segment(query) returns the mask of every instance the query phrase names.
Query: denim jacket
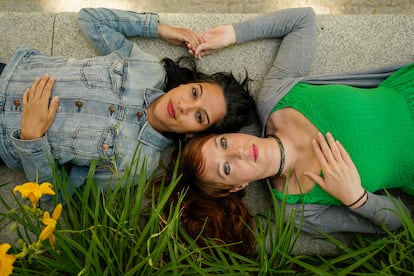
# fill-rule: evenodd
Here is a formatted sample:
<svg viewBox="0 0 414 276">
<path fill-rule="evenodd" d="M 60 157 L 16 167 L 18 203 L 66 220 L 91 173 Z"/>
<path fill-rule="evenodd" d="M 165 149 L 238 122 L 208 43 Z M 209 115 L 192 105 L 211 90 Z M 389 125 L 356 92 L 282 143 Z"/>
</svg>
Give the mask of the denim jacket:
<svg viewBox="0 0 414 276">
<path fill-rule="evenodd" d="M 49 57 L 27 46 L 20 47 L 12 57 L 0 77 L 0 156 L 8 167 L 15 169 L 24 169 L 27 179 L 34 181 L 38 172 L 39 182 L 50 181 L 52 176 L 51 162 L 57 161 L 61 164 L 72 163 L 70 177 L 75 186 L 83 184 L 92 159 L 99 160 L 95 180 L 104 190 L 120 176 L 134 159 L 134 152 L 138 145 L 140 150 L 139 167 L 147 160 L 147 176 L 158 166 L 161 151 L 171 145 L 173 141 L 152 128 L 147 121 L 147 108 L 155 100 L 163 94 L 165 71 L 158 59 L 141 50 L 139 46 L 127 39 L 126 36 L 157 37 L 158 15 L 151 13 L 136 13 L 128 11 L 101 9 L 82 9 L 79 13 L 79 22 L 83 30 L 93 45 L 103 56 L 85 59 L 77 59 L 66 57 Z M 29 87 L 36 77 L 40 77 L 46 73 L 50 74 L 55 80 L 52 96 L 60 96 L 60 102 L 55 120 L 44 136 L 35 140 L 20 140 L 21 114 L 21 100 L 23 92 Z"/>
</svg>

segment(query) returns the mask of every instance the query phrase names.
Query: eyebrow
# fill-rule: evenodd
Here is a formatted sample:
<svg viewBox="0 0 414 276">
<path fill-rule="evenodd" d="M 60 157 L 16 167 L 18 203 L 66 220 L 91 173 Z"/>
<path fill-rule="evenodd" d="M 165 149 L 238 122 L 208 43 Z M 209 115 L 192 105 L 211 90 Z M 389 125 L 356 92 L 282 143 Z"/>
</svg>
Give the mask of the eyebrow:
<svg viewBox="0 0 414 276">
<path fill-rule="evenodd" d="M 206 116 L 207 120 L 207 124 L 209 125 L 210 123 L 210 119 L 208 114 L 204 109 L 204 112 Z M 200 99 L 203 94 L 203 88 L 201 84 L 199 82 L 200 94 Z"/>
<path fill-rule="evenodd" d="M 214 139 L 214 143 L 217 149 L 221 148 L 220 147 L 219 142 L 219 139 L 221 142 L 221 139 L 219 135 L 217 135 Z M 217 162 L 217 171 L 219 178 L 224 179 L 224 177 L 221 173 L 221 172 L 220 168 L 221 166 L 220 162 Z"/>
</svg>

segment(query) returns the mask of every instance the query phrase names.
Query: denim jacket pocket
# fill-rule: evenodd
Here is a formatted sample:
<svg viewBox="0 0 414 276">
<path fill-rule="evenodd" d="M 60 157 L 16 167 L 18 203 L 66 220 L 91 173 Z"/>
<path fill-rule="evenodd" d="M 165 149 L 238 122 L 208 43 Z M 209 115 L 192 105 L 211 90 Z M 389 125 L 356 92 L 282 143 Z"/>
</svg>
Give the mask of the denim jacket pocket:
<svg viewBox="0 0 414 276">
<path fill-rule="evenodd" d="M 84 65 L 81 71 L 82 78 L 86 81 L 86 88 L 97 88 L 105 90 L 112 90 L 112 92 L 118 95 L 122 93 L 122 88 L 124 68 L 124 61 L 115 54 L 110 54 L 112 55 L 106 57 L 89 59 Z M 113 59 L 109 61 L 108 59 Z"/>
<path fill-rule="evenodd" d="M 88 165 L 92 159 L 96 159 L 103 160 L 115 155 L 115 130 L 111 127 L 101 125 L 87 124 L 82 124 L 75 128 L 72 133 L 67 133 L 63 136 L 62 133 L 49 132 L 49 141 L 52 145 L 53 154 L 64 163 L 70 161 L 77 165 Z"/>
</svg>

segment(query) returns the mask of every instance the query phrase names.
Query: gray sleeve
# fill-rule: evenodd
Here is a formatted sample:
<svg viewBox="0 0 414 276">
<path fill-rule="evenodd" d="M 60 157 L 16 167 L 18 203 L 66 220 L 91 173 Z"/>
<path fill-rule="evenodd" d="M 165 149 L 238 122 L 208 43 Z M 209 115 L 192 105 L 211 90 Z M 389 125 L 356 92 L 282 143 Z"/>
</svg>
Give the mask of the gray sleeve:
<svg viewBox="0 0 414 276">
<path fill-rule="evenodd" d="M 288 9 L 262 15 L 233 25 L 235 30 L 237 43 L 262 38 L 278 38 L 282 39 L 277 56 L 266 78 L 281 78 L 307 75 L 311 64 L 315 48 L 317 31 L 315 14 L 312 8 L 297 8 L 295 9 Z"/>
<path fill-rule="evenodd" d="M 312 204 L 296 204 L 286 205 L 285 221 L 293 210 L 296 212 L 295 223 L 301 230 L 310 233 L 318 233 L 322 231 L 327 233 L 338 232 L 382 233 L 382 223 L 390 230 L 395 230 L 402 226 L 399 218 L 396 214 L 400 212 L 402 208 L 409 212 L 407 208 L 399 201 L 395 200 L 391 200 L 388 196 L 368 193 L 368 200 L 364 206 L 356 209 L 350 209 L 343 206 L 331 206 Z"/>
<path fill-rule="evenodd" d="M 400 201 L 394 198 L 390 198 L 389 196 L 385 195 L 381 195 L 370 193 L 368 193 L 368 199 L 366 203 L 361 207 L 356 209 L 348 209 L 353 212 L 362 216 L 368 219 L 377 225 L 385 224 L 389 230 L 394 230 L 401 227 L 401 222 L 397 214 L 404 210 L 410 213 L 409 209 Z"/>
</svg>

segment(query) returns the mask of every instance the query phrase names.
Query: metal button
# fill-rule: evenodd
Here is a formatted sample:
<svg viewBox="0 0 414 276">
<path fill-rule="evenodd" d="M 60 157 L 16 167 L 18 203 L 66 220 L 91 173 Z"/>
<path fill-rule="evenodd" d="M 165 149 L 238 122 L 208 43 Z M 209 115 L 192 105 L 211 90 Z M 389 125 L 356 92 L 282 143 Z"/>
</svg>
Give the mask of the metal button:
<svg viewBox="0 0 414 276">
<path fill-rule="evenodd" d="M 114 113 L 116 111 L 116 107 L 112 105 L 108 108 L 108 109 L 110 113 Z"/>
<path fill-rule="evenodd" d="M 13 103 L 15 107 L 19 107 L 21 102 L 20 101 L 19 99 L 15 99 L 13 102 Z"/>
<path fill-rule="evenodd" d="M 136 114 L 138 118 L 140 118 L 144 115 L 143 112 L 139 111 L 136 113 Z"/>
<path fill-rule="evenodd" d="M 78 99 L 75 103 L 75 105 L 79 108 L 81 108 L 83 106 L 83 102 L 79 100 Z"/>
</svg>

